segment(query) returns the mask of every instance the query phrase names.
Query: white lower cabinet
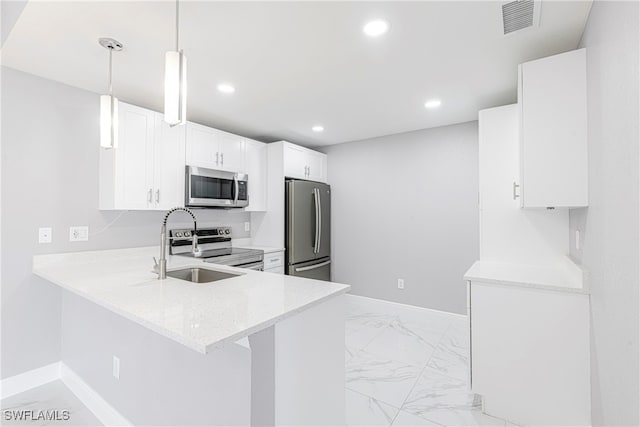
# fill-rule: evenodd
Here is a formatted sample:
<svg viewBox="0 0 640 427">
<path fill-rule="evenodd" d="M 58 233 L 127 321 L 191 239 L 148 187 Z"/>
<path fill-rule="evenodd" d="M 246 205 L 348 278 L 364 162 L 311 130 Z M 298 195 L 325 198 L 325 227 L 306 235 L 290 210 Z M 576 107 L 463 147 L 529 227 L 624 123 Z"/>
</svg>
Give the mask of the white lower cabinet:
<svg viewBox="0 0 640 427">
<path fill-rule="evenodd" d="M 589 296 L 585 294 L 496 284 L 473 281 L 469 284 L 471 331 L 471 367 L 473 392 L 482 396 L 484 410 L 487 414 L 506 419 L 519 425 L 590 425 L 590 367 Z"/>
<path fill-rule="evenodd" d="M 184 203 L 184 126 L 171 128 L 164 122 L 162 114 L 132 105 L 119 102 L 119 140 L 118 147 L 113 149 L 100 149 L 99 178 L 99 210 L 143 210 L 166 209 Z"/>
<path fill-rule="evenodd" d="M 264 271 L 276 273 L 284 274 L 284 251 L 280 251 L 278 252 L 264 253 Z"/>
</svg>

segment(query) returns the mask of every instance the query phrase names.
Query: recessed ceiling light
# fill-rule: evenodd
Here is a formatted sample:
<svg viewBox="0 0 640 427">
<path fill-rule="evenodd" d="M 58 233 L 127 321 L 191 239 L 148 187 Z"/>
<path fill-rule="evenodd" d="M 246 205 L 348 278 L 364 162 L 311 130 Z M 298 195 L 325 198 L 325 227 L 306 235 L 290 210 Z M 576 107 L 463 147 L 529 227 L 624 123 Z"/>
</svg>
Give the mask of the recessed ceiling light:
<svg viewBox="0 0 640 427">
<path fill-rule="evenodd" d="M 367 23 L 363 28 L 363 32 L 367 35 L 371 37 L 377 37 L 384 34 L 388 31 L 389 25 L 386 21 L 380 20 L 375 20 Z"/>
<path fill-rule="evenodd" d="M 424 103 L 425 108 L 430 109 L 436 108 L 441 106 L 441 101 L 438 99 L 434 99 L 428 101 Z"/>
<path fill-rule="evenodd" d="M 233 93 L 235 92 L 235 88 L 231 85 L 227 83 L 222 83 L 217 86 L 217 88 L 219 92 L 228 94 Z"/>
<path fill-rule="evenodd" d="M 320 125 L 316 125 L 312 127 L 312 130 L 315 132 L 320 132 L 324 131 L 324 127 Z"/>
</svg>

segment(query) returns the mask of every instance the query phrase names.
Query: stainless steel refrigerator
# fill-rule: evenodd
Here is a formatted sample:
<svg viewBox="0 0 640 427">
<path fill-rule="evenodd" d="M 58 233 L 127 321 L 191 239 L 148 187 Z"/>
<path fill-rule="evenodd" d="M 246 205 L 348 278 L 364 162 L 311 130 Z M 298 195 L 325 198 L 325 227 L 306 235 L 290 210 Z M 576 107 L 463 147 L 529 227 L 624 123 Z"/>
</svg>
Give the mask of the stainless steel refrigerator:
<svg viewBox="0 0 640 427">
<path fill-rule="evenodd" d="M 286 274 L 294 276 L 330 281 L 331 275 L 330 240 L 330 213 L 331 207 L 330 186 L 326 184 L 302 180 L 287 179 L 285 183 L 286 223 L 285 231 L 286 253 Z"/>
</svg>

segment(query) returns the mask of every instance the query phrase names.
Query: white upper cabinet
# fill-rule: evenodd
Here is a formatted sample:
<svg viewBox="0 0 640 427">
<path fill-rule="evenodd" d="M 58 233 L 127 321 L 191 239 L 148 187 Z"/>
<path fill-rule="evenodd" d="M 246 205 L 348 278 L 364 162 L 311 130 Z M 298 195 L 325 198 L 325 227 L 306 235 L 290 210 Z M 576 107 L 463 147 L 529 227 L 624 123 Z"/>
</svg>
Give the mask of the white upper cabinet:
<svg viewBox="0 0 640 427">
<path fill-rule="evenodd" d="M 128 104 L 119 102 L 119 146 L 114 149 L 100 149 L 99 208 L 103 210 L 142 210 L 165 209 L 184 204 L 184 126 L 171 128 L 164 123 L 162 114 Z"/>
<path fill-rule="evenodd" d="M 243 170 L 248 174 L 249 180 L 248 190 L 249 194 L 249 204 L 245 210 L 248 211 L 259 211 L 263 212 L 267 210 L 267 144 L 249 139 L 245 139 L 245 165 Z"/>
<path fill-rule="evenodd" d="M 220 161 L 220 156 L 217 137 L 217 131 L 212 128 L 190 122 L 186 123 L 186 164 L 194 166 L 198 166 L 207 168 L 218 169 Z"/>
<path fill-rule="evenodd" d="M 244 138 L 239 136 L 215 129 L 194 123 L 188 121 L 187 125 L 186 148 L 186 163 L 190 165 L 236 172 L 242 170 L 244 166 Z"/>
<path fill-rule="evenodd" d="M 286 177 L 304 179 L 314 181 L 323 182 L 327 182 L 327 163 L 325 154 L 286 142 L 284 144 L 284 172 Z"/>
<path fill-rule="evenodd" d="M 222 131 L 217 131 L 220 155 L 220 161 L 219 168 L 225 170 L 236 172 L 243 171 L 244 167 L 245 147 L 245 138 Z"/>
<path fill-rule="evenodd" d="M 520 109 L 520 173 L 519 192 L 521 207 L 528 208 L 563 207 L 579 207 L 588 205 L 587 106 L 586 79 L 586 49 L 581 49 L 525 63 L 519 67 L 518 101 Z"/>
<path fill-rule="evenodd" d="M 176 126 L 172 127 L 164 121 L 164 115 L 160 113 L 155 113 L 155 119 L 156 123 L 155 132 L 154 157 L 154 186 L 153 201 L 155 209 L 167 210 L 177 206 L 183 206 L 185 201 L 185 141 L 186 133 L 185 126 Z"/>
</svg>

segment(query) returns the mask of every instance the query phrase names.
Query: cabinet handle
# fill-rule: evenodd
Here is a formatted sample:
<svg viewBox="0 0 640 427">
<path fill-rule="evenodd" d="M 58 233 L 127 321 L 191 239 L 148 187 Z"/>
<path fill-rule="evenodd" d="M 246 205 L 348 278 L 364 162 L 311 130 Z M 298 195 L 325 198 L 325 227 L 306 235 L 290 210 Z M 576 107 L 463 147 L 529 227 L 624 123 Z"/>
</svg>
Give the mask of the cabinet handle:
<svg viewBox="0 0 640 427">
<path fill-rule="evenodd" d="M 310 166 L 308 166 L 307 169 L 307 177 L 310 177 Z"/>
<path fill-rule="evenodd" d="M 521 196 L 518 194 L 517 193 L 517 189 L 521 186 L 517 184 L 516 183 L 514 180 L 513 185 L 513 200 L 515 200 Z"/>
<path fill-rule="evenodd" d="M 155 199 L 157 204 L 160 202 L 160 191 L 158 188 L 156 191 Z"/>
<path fill-rule="evenodd" d="M 224 164 L 224 153 L 221 153 L 221 166 L 225 165 Z"/>
<path fill-rule="evenodd" d="M 219 152 L 216 152 L 216 165 L 219 165 Z"/>
<path fill-rule="evenodd" d="M 148 203 L 152 203 L 152 191 L 151 187 L 148 191 L 147 196 Z"/>
</svg>

